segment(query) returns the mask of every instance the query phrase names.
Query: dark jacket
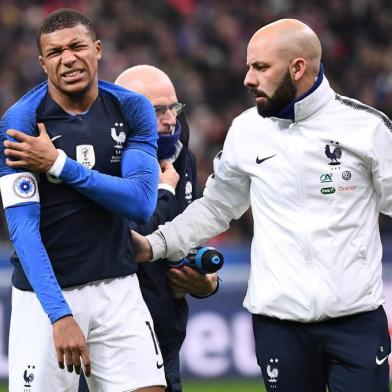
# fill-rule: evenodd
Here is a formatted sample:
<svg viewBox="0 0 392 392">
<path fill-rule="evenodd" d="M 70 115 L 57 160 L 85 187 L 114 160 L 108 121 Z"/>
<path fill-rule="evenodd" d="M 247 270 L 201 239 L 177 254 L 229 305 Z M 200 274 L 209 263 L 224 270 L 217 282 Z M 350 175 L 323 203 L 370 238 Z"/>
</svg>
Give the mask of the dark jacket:
<svg viewBox="0 0 392 392">
<path fill-rule="evenodd" d="M 188 307 L 185 298 L 177 299 L 173 298 L 166 274 L 168 267 L 164 261 L 158 259 L 156 262 L 139 264 L 137 273 L 142 293 L 152 316 L 156 333 L 159 341 L 165 365 L 165 370 L 168 383 L 170 384 L 173 378 L 180 382 L 179 369 L 179 352 L 186 335 L 186 327 L 188 315 Z M 131 224 L 132 229 L 144 235 L 150 234 L 157 229 L 159 225 L 172 220 L 183 211 L 196 197 L 196 161 L 194 155 L 188 148 L 189 130 L 184 118 L 181 114 L 178 119 L 182 126 L 180 140 L 183 145 L 180 155 L 173 164 L 180 178 L 176 188 L 176 196 L 167 190 L 159 190 L 157 205 L 152 217 L 148 223 L 143 225 Z M 173 386 L 173 390 L 180 390 Z"/>
</svg>

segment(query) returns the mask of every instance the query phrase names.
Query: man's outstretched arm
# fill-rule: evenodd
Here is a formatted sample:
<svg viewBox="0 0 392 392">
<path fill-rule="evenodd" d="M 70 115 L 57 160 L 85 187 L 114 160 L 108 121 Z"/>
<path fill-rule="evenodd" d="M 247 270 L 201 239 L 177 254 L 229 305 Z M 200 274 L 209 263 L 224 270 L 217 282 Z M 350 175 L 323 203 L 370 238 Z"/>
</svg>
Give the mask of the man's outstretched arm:
<svg viewBox="0 0 392 392">
<path fill-rule="evenodd" d="M 209 177 L 202 197 L 188 206 L 185 211 L 172 221 L 167 223 L 150 235 L 146 237 L 137 236 L 134 240 L 135 253 L 136 259 L 140 262 L 165 258 L 172 260 L 179 260 L 187 255 L 190 249 L 196 247 L 210 238 L 228 229 L 232 219 L 238 219 L 250 206 L 250 177 L 240 169 L 237 160 L 237 147 L 240 142 L 240 132 L 235 133 L 234 123 L 228 134 L 224 147 L 223 152 L 218 154 L 214 160 L 214 173 Z"/>
</svg>

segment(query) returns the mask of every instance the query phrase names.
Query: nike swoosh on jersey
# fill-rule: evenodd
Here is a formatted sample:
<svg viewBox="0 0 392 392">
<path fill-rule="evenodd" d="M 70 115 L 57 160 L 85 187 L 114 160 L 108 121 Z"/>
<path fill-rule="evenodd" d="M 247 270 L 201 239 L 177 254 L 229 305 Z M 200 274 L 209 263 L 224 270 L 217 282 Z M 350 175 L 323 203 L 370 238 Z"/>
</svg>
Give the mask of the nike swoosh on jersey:
<svg viewBox="0 0 392 392">
<path fill-rule="evenodd" d="M 52 138 L 51 139 L 52 142 L 61 137 L 62 137 L 62 135 L 59 135 L 55 136 Z"/>
<path fill-rule="evenodd" d="M 256 163 L 259 164 L 260 164 L 265 161 L 277 155 L 278 154 L 273 154 L 275 155 L 270 156 L 260 159 L 259 158 L 257 155 L 256 159 Z"/>
<path fill-rule="evenodd" d="M 163 367 L 164 363 L 162 361 L 162 364 L 159 364 L 157 360 L 156 365 L 158 369 L 159 369 Z"/>
<path fill-rule="evenodd" d="M 388 355 L 383 358 L 381 359 L 378 359 L 377 355 L 376 357 L 376 363 L 377 365 L 381 365 L 385 362 L 388 357 Z"/>
</svg>

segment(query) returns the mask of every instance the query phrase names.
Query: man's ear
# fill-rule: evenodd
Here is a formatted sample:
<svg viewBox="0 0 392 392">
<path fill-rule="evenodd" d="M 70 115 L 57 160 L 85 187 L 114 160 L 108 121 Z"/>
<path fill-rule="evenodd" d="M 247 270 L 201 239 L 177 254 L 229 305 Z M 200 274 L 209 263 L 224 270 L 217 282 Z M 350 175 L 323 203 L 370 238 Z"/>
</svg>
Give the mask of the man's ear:
<svg viewBox="0 0 392 392">
<path fill-rule="evenodd" d="M 39 61 L 42 68 L 45 74 L 47 74 L 47 69 L 45 65 L 43 60 L 43 56 L 41 54 L 39 57 Z"/>
<path fill-rule="evenodd" d="M 300 80 L 303 76 L 305 72 L 306 68 L 306 60 L 303 58 L 297 58 L 293 60 L 292 61 L 291 66 L 292 76 L 294 81 L 296 81 Z"/>
</svg>

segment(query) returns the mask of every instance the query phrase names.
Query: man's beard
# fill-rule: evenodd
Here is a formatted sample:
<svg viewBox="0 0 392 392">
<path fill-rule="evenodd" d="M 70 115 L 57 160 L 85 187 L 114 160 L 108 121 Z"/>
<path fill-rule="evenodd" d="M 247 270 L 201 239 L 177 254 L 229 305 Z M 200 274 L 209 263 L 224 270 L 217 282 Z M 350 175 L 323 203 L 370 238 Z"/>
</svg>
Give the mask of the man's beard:
<svg viewBox="0 0 392 392">
<path fill-rule="evenodd" d="M 269 97 L 263 92 L 258 91 L 256 88 L 251 88 L 250 92 L 256 96 L 262 96 L 267 98 L 267 101 L 263 103 L 257 103 L 257 109 L 259 114 L 264 117 L 271 117 L 275 116 L 279 113 L 288 105 L 293 102 L 296 96 L 297 89 L 292 80 L 288 69 L 275 91 L 271 98 Z"/>
</svg>

